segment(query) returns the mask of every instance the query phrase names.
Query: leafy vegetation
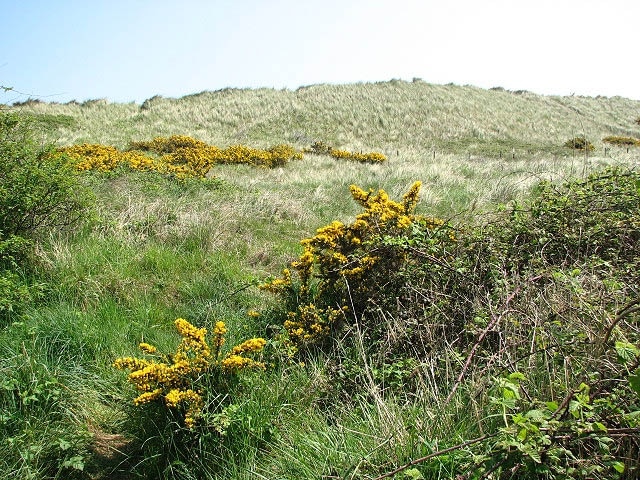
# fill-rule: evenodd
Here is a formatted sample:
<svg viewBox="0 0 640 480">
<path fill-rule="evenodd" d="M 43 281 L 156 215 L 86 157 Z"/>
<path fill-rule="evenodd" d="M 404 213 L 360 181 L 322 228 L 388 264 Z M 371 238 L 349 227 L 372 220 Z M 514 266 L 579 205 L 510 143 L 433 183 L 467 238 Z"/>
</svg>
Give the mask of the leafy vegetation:
<svg viewBox="0 0 640 480">
<path fill-rule="evenodd" d="M 173 99 L 154 97 L 142 107 L 97 101 L 61 105 L 33 102 L 17 107 L 2 143 L 6 173 L 2 184 L 7 226 L 18 207 L 35 219 L 44 200 L 28 203 L 41 189 L 26 187 L 14 169 L 25 157 L 48 174 L 30 176 L 61 190 L 55 207 L 36 227 L 2 238 L 3 279 L 0 290 L 4 312 L 0 342 L 0 471 L 10 478 L 216 478 L 487 479 L 528 478 L 637 478 L 640 453 L 640 365 L 639 296 L 640 181 L 637 158 L 620 150 L 603 158 L 596 149 L 579 161 L 559 146 L 577 130 L 592 138 L 639 134 L 631 121 L 638 105 L 618 99 L 552 98 L 451 86 L 393 82 L 387 84 L 309 87 L 296 92 L 229 90 Z M 55 126 L 63 156 L 33 140 L 33 127 L 12 129 L 26 112 L 74 117 L 75 126 Z M 385 162 L 335 162 L 330 144 L 350 153 L 377 147 L 390 154 Z M 196 175 L 179 175 L 115 159 L 135 157 L 157 164 L 192 165 Z M 254 159 L 269 153 L 288 160 L 259 169 Z M 304 145 L 316 154 L 291 162 Z M 23 198 L 4 193 L 20 187 Z M 74 167 L 95 158 L 92 168 Z"/>
</svg>

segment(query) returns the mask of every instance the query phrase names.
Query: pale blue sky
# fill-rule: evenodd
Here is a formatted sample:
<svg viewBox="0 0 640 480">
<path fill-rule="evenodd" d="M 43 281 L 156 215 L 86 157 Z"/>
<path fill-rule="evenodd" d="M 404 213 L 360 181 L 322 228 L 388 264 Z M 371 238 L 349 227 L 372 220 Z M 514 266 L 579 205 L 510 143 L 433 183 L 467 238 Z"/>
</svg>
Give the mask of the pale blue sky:
<svg viewBox="0 0 640 480">
<path fill-rule="evenodd" d="M 543 94 L 623 96 L 640 100 L 638 56 L 640 0 L 421 0 L 127 0 L 0 0 L 0 85 L 15 89 L 0 95 L 0 102 L 22 101 L 30 96 L 57 102 L 103 98 L 116 102 L 140 102 L 155 95 L 174 97 L 228 87 L 267 87 L 292 89 L 309 84 L 369 82 L 418 77 L 429 83 L 470 84 L 485 88 L 500 86 L 512 90 L 524 89 Z"/>
</svg>

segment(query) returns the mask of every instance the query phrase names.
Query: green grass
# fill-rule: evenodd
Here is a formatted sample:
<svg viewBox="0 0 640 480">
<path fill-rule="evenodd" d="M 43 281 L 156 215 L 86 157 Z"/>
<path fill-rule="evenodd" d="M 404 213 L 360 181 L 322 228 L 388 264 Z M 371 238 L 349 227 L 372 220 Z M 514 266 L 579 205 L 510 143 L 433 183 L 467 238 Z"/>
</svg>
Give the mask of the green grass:
<svg viewBox="0 0 640 480">
<path fill-rule="evenodd" d="M 398 199 L 416 179 L 424 181 L 418 213 L 480 223 L 498 205 L 526 198 L 535 184 L 544 179 L 562 183 L 607 165 L 640 166 L 638 151 L 611 147 L 606 156 L 601 139 L 608 135 L 640 136 L 637 119 L 640 102 L 617 98 L 549 97 L 459 86 L 395 81 L 374 84 L 310 86 L 293 91 L 264 89 L 205 92 L 177 99 L 153 98 L 142 106 L 101 101 L 62 105 L 37 102 L 15 108 L 33 116 L 60 146 L 88 141 L 125 147 L 129 141 L 178 134 L 190 135 L 222 147 L 237 143 L 263 148 L 284 141 L 302 149 L 318 139 L 341 149 L 385 152 L 390 160 L 378 165 L 345 162 L 310 154 L 281 168 L 259 169 L 244 165 L 216 165 L 209 180 L 180 182 L 152 173 L 83 174 L 81 178 L 96 194 L 96 213 L 89 223 L 76 232 L 54 232 L 38 241 L 35 281 L 46 284 L 45 296 L 0 330 L 0 473 L 17 478 L 138 478 L 277 479 L 332 478 L 371 479 L 419 457 L 482 435 L 500 422 L 488 405 L 487 379 L 476 369 L 471 382 L 462 384 L 449 403 L 443 402 L 465 358 L 454 347 L 423 359 L 415 397 L 369 385 L 350 398 L 332 398 L 335 377 L 327 358 L 320 354 L 288 363 L 278 354 L 268 358 L 272 365 L 264 374 L 247 376 L 235 389 L 236 405 L 226 437 L 210 435 L 200 445 L 183 439 L 173 417 L 153 416 L 130 404 L 136 394 L 123 373 L 111 366 L 116 357 L 139 354 L 138 343 L 146 341 L 169 353 L 179 340 L 172 323 L 179 316 L 209 329 L 220 319 L 229 325 L 228 346 L 255 335 L 270 337 L 272 352 L 277 351 L 275 317 L 268 315 L 277 300 L 254 287 L 259 281 L 276 274 L 302 252 L 299 241 L 335 219 L 348 223 L 361 211 L 349 197 L 349 184 L 386 192 Z M 455 479 L 465 454 L 461 449 L 419 467 L 424 478 Z M 544 384 L 552 373 L 556 383 L 562 372 L 555 362 L 539 363 L 532 381 L 547 395 Z M 583 134 L 597 146 L 589 157 L 561 147 L 566 140 Z M 568 297 L 566 286 L 529 299 L 546 316 L 545 300 Z M 368 353 L 359 350 L 353 361 L 363 375 L 372 375 Z M 246 315 L 253 308 L 267 313 L 255 320 Z M 588 297 L 593 313 L 607 310 Z M 388 312 L 389 323 L 406 321 Z M 517 307 L 525 311 L 526 298 Z M 588 308 L 570 303 L 570 309 Z"/>
</svg>

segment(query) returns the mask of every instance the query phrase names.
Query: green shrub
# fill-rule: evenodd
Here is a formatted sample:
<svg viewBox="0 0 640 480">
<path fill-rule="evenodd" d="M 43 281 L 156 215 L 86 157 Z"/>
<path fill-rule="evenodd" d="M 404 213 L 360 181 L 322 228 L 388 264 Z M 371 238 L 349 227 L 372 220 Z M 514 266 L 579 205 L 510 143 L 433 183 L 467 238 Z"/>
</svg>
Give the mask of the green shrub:
<svg viewBox="0 0 640 480">
<path fill-rule="evenodd" d="M 69 227 L 81 221 L 86 215 L 91 202 L 91 195 L 78 181 L 66 157 L 54 154 L 52 148 L 37 143 L 33 131 L 33 125 L 29 120 L 14 114 L 0 113 L 0 321 L 9 319 L 42 293 L 42 286 L 36 282 L 28 280 L 33 242 L 52 229 Z"/>
<path fill-rule="evenodd" d="M 321 388 L 322 404 L 330 413 L 336 401 L 348 402 L 363 397 L 373 402 L 391 395 L 411 402 L 418 398 L 429 398 L 442 409 L 452 406 L 469 422 L 469 405 L 478 410 L 477 424 L 480 440 L 472 446 L 461 444 L 458 471 L 474 477 L 496 472 L 495 478 L 637 478 L 640 456 L 638 446 L 640 334 L 637 328 L 640 257 L 637 245 L 640 240 L 640 174 L 632 170 L 609 169 L 560 185 L 542 182 L 528 200 L 492 214 L 486 223 L 454 227 L 442 221 L 414 215 L 418 184 L 399 203 L 391 200 L 382 192 L 366 192 L 352 186 L 352 195 L 365 209 L 350 225 L 334 221 L 303 242 L 304 252 L 280 277 L 263 286 L 279 295 L 281 322 L 290 342 L 302 352 L 312 346 L 323 347 L 326 382 Z"/>
<path fill-rule="evenodd" d="M 53 154 L 53 148 L 39 145 L 33 137 L 31 126 L 28 121 L 14 114 L 0 113 L 0 239 L 5 240 L 13 236 L 32 238 L 49 229 L 72 226 L 85 217 L 91 198 L 87 190 L 81 186 L 66 157 Z"/>
</svg>

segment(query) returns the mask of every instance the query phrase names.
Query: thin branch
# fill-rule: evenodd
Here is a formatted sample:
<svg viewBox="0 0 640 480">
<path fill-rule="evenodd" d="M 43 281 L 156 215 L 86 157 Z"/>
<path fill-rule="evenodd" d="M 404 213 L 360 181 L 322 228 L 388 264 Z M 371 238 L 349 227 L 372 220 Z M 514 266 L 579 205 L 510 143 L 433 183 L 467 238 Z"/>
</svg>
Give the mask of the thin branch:
<svg viewBox="0 0 640 480">
<path fill-rule="evenodd" d="M 398 473 L 403 471 L 413 466 L 424 462 L 438 456 L 457 450 L 464 448 L 470 445 L 484 441 L 497 435 L 497 432 L 492 434 L 488 434 L 462 443 L 442 450 L 439 450 L 423 457 L 413 460 L 408 463 L 389 472 L 375 478 L 374 480 L 380 480 L 391 477 Z"/>
<path fill-rule="evenodd" d="M 607 343 L 611 335 L 613 330 L 618 323 L 626 317 L 636 312 L 640 311 L 640 299 L 635 299 L 628 304 L 619 311 L 613 321 L 607 329 L 603 338 L 602 344 L 604 348 Z"/>
</svg>

